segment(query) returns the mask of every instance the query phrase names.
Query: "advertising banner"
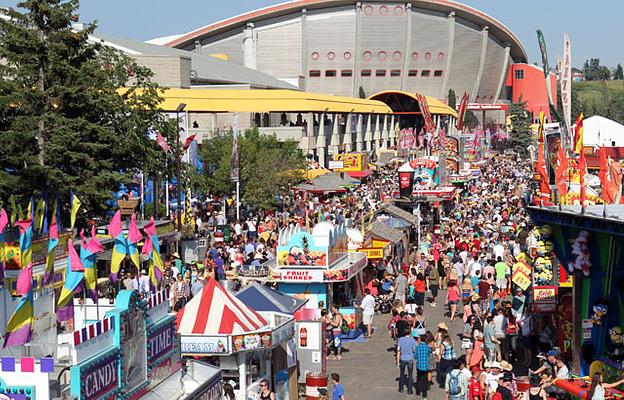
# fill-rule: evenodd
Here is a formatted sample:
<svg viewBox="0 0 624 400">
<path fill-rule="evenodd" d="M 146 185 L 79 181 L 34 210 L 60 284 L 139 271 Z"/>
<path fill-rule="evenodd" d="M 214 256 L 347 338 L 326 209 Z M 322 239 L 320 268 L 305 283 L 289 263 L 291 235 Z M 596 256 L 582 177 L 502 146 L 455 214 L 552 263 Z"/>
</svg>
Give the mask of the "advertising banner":
<svg viewBox="0 0 624 400">
<path fill-rule="evenodd" d="M 367 158 L 366 154 L 362 153 L 347 153 L 343 154 L 338 154 L 333 157 L 337 161 L 343 161 L 343 168 L 339 169 L 336 169 L 336 171 L 341 172 L 356 172 L 364 170 L 368 168 Z"/>
<path fill-rule="evenodd" d="M 291 236 L 288 242 L 285 246 L 279 246 L 277 252 L 277 263 L 278 267 L 283 266 L 308 266 L 327 267 L 327 260 L 328 246 L 316 245 L 315 239 L 312 235 L 306 232 L 298 232 Z"/>
<path fill-rule="evenodd" d="M 416 139 L 413 128 L 405 128 L 400 130 L 399 135 L 399 148 L 402 150 L 406 150 L 414 148 L 416 143 Z"/>
<path fill-rule="evenodd" d="M 207 336 L 203 335 L 199 336 L 189 336 L 183 335 L 181 338 L 181 353 L 184 355 L 195 355 L 218 354 L 227 354 L 231 352 L 231 348 L 229 339 L 226 335 L 214 336 Z"/>
<path fill-rule="evenodd" d="M 264 349 L 269 349 L 273 346 L 272 339 L 272 334 L 269 330 L 268 332 L 263 332 L 253 333 L 242 335 L 236 335 L 232 337 L 233 351 L 237 352 L 249 350 Z"/>
<path fill-rule="evenodd" d="M 556 286 L 533 286 L 533 303 L 534 311 L 539 312 L 552 312 L 556 310 L 558 287 Z"/>
<path fill-rule="evenodd" d="M 83 365 L 80 371 L 80 382 L 85 382 L 81 387 L 80 398 L 86 400 L 116 398 L 119 381 L 118 369 L 119 363 L 119 351 L 116 349 L 94 359 L 91 363 Z"/>
<path fill-rule="evenodd" d="M 414 172 L 410 171 L 406 171 L 404 172 L 398 172 L 399 176 L 399 189 L 401 197 L 408 197 L 411 195 L 413 183 L 414 176 Z"/>
</svg>

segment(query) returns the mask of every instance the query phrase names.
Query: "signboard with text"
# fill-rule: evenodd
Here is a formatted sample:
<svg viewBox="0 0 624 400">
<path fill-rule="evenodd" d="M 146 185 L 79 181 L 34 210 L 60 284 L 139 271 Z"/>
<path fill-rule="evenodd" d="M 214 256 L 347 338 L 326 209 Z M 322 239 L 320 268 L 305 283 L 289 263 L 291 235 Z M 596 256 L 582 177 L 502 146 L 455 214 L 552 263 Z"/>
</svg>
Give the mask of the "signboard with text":
<svg viewBox="0 0 624 400">
<path fill-rule="evenodd" d="M 231 352 L 230 338 L 225 335 L 205 336 L 207 335 L 190 336 L 184 335 L 181 338 L 181 353 L 184 355 L 196 355 L 219 354 L 227 354 Z"/>
<path fill-rule="evenodd" d="M 119 381 L 118 367 L 119 365 L 119 350 L 112 350 L 96 358 L 91 362 L 87 364 L 80 370 L 79 381 L 84 383 L 81 387 L 80 398 L 86 400 L 101 400 L 117 398 Z"/>
<path fill-rule="evenodd" d="M 558 288 L 557 286 L 533 286 L 533 303 L 534 311 L 539 312 L 553 312 L 556 308 Z"/>
</svg>

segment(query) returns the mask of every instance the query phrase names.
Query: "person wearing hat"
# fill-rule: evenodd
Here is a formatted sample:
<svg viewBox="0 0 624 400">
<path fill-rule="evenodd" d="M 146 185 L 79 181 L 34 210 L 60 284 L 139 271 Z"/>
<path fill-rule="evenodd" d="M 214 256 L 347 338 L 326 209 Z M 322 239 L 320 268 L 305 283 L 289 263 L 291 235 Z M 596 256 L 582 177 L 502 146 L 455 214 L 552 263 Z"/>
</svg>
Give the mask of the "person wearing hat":
<svg viewBox="0 0 624 400">
<path fill-rule="evenodd" d="M 178 252 L 175 252 L 171 254 L 171 256 L 170 261 L 174 275 L 175 277 L 179 274 L 184 275 L 184 265 L 181 260 Z"/>
<path fill-rule="evenodd" d="M 494 361 L 490 363 L 490 371 L 485 373 L 484 380 L 485 380 L 485 384 L 489 393 L 494 393 L 498 386 L 498 382 L 501 377 L 502 379 L 501 366 L 498 361 Z"/>
</svg>

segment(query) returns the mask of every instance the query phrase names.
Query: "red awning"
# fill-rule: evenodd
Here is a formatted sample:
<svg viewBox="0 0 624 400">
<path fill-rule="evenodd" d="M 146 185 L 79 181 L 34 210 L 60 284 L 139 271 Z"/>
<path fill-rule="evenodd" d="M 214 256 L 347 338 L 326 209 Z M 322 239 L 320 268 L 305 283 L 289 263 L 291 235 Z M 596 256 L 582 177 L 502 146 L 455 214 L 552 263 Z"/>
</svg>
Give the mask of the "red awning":
<svg viewBox="0 0 624 400">
<path fill-rule="evenodd" d="M 353 178 L 364 178 L 370 176 L 373 172 L 372 170 L 368 169 L 360 171 L 353 171 L 347 172 L 348 175 Z"/>
</svg>

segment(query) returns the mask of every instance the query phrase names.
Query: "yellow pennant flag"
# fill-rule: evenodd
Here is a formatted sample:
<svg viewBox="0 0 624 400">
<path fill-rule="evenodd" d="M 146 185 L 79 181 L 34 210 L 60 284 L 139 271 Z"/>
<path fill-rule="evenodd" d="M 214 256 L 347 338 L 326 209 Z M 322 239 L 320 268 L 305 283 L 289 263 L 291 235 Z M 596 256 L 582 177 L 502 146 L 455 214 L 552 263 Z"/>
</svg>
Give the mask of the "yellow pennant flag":
<svg viewBox="0 0 624 400">
<path fill-rule="evenodd" d="M 76 217 L 79 209 L 81 205 L 81 202 L 77 196 L 72 191 L 70 194 L 70 204 L 71 208 L 70 215 L 70 229 L 73 230 L 75 223 Z"/>
</svg>

